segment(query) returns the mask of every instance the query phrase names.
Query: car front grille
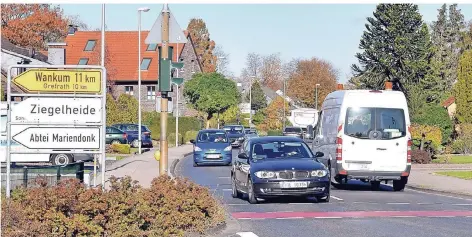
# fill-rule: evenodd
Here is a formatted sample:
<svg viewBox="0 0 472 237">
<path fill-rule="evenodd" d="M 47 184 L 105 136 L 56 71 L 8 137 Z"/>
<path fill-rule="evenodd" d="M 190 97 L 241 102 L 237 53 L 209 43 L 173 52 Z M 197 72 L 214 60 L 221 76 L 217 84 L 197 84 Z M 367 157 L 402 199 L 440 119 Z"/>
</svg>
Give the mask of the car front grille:
<svg viewBox="0 0 472 237">
<path fill-rule="evenodd" d="M 276 172 L 278 180 L 279 179 L 293 179 L 308 178 L 309 176 L 309 172 L 307 171 L 282 171 L 280 172 Z"/>
</svg>

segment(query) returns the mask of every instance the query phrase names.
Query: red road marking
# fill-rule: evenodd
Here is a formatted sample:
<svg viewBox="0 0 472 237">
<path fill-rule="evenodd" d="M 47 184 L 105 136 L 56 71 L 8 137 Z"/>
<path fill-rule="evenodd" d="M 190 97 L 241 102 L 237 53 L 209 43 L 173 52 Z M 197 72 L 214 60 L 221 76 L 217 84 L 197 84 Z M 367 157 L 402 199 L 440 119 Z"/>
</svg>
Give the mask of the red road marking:
<svg viewBox="0 0 472 237">
<path fill-rule="evenodd" d="M 232 216 L 237 219 L 251 219 L 255 218 L 260 219 L 291 218 L 355 218 L 378 217 L 461 217 L 472 216 L 472 211 L 354 211 L 350 212 L 236 212 L 232 213 Z"/>
</svg>

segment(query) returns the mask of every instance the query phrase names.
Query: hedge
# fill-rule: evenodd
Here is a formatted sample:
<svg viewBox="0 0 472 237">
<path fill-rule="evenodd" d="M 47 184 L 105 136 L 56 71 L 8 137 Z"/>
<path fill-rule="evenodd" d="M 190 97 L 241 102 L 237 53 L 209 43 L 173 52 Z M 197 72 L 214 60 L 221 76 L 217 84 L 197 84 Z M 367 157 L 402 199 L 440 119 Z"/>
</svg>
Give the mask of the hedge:
<svg viewBox="0 0 472 237">
<path fill-rule="evenodd" d="M 176 142 L 176 137 L 175 133 L 171 133 L 167 136 L 167 140 L 170 147 L 174 147 Z M 183 141 L 181 133 L 179 133 L 179 144 L 182 144 L 182 139 Z"/>
<path fill-rule="evenodd" d="M 167 176 L 160 176 L 154 179 L 149 188 L 143 188 L 128 176 L 120 179 L 114 177 L 110 177 L 110 188 L 104 191 L 100 187 L 94 188 L 87 188 L 76 179 L 62 180 L 57 186 L 47 187 L 45 180 L 38 180 L 36 187 L 14 189 L 11 199 L 5 202 L 5 196 L 2 197 L 2 236 L 10 237 L 17 236 L 136 236 L 183 236 L 187 232 L 198 232 L 202 234 L 208 229 L 225 223 L 225 211 L 221 204 L 213 197 L 208 188 L 200 186 L 186 179 L 177 178 L 173 179 Z"/>
<path fill-rule="evenodd" d="M 192 130 L 193 131 L 188 131 L 185 133 L 184 142 L 185 143 L 191 142 L 189 141 L 192 139 L 194 139 L 195 140 L 198 134 L 198 131 L 194 131 Z"/>
<path fill-rule="evenodd" d="M 131 146 L 128 144 L 113 144 L 109 147 L 113 150 L 112 151 L 118 154 L 130 154 L 131 152 Z"/>
<path fill-rule="evenodd" d="M 151 135 L 153 139 L 158 140 L 160 139 L 160 113 L 156 112 L 144 112 L 143 115 L 143 124 L 146 124 L 151 131 Z M 196 130 L 196 131 L 200 130 L 202 126 L 201 122 L 198 118 L 194 117 L 179 117 L 179 133 L 184 135 L 188 131 Z M 168 119 L 168 123 L 167 134 L 175 133 L 176 119 L 175 117 L 169 116 Z"/>
<path fill-rule="evenodd" d="M 279 136 L 283 135 L 283 134 L 282 130 L 270 130 L 268 131 L 267 132 L 267 136 Z"/>
</svg>

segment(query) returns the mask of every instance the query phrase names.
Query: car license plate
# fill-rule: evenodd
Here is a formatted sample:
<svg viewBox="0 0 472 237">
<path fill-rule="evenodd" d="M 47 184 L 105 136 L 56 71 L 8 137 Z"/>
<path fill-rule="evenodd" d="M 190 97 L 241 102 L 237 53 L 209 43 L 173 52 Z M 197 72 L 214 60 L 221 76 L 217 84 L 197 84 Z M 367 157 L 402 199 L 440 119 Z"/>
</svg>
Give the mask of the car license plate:
<svg viewBox="0 0 472 237">
<path fill-rule="evenodd" d="M 206 157 L 210 159 L 219 159 L 220 157 L 220 155 L 218 154 L 208 154 Z"/>
<path fill-rule="evenodd" d="M 349 164 L 348 167 L 349 169 L 358 170 L 369 170 L 370 168 L 370 164 Z"/>
<path fill-rule="evenodd" d="M 307 188 L 308 186 L 308 182 L 281 182 L 280 185 L 281 188 Z"/>
</svg>

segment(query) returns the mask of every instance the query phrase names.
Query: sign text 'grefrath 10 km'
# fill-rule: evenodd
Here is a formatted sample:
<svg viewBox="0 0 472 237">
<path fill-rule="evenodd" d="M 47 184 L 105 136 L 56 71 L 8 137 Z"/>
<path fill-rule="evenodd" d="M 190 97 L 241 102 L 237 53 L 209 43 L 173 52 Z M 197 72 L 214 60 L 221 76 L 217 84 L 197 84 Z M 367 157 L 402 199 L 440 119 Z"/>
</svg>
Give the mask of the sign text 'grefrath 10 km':
<svg viewBox="0 0 472 237">
<path fill-rule="evenodd" d="M 30 69 L 17 76 L 13 81 L 15 84 L 28 92 L 38 92 L 61 93 L 100 93 L 102 89 L 102 74 L 100 70 L 92 70 L 82 69 L 78 70 L 64 69 Z"/>
</svg>

